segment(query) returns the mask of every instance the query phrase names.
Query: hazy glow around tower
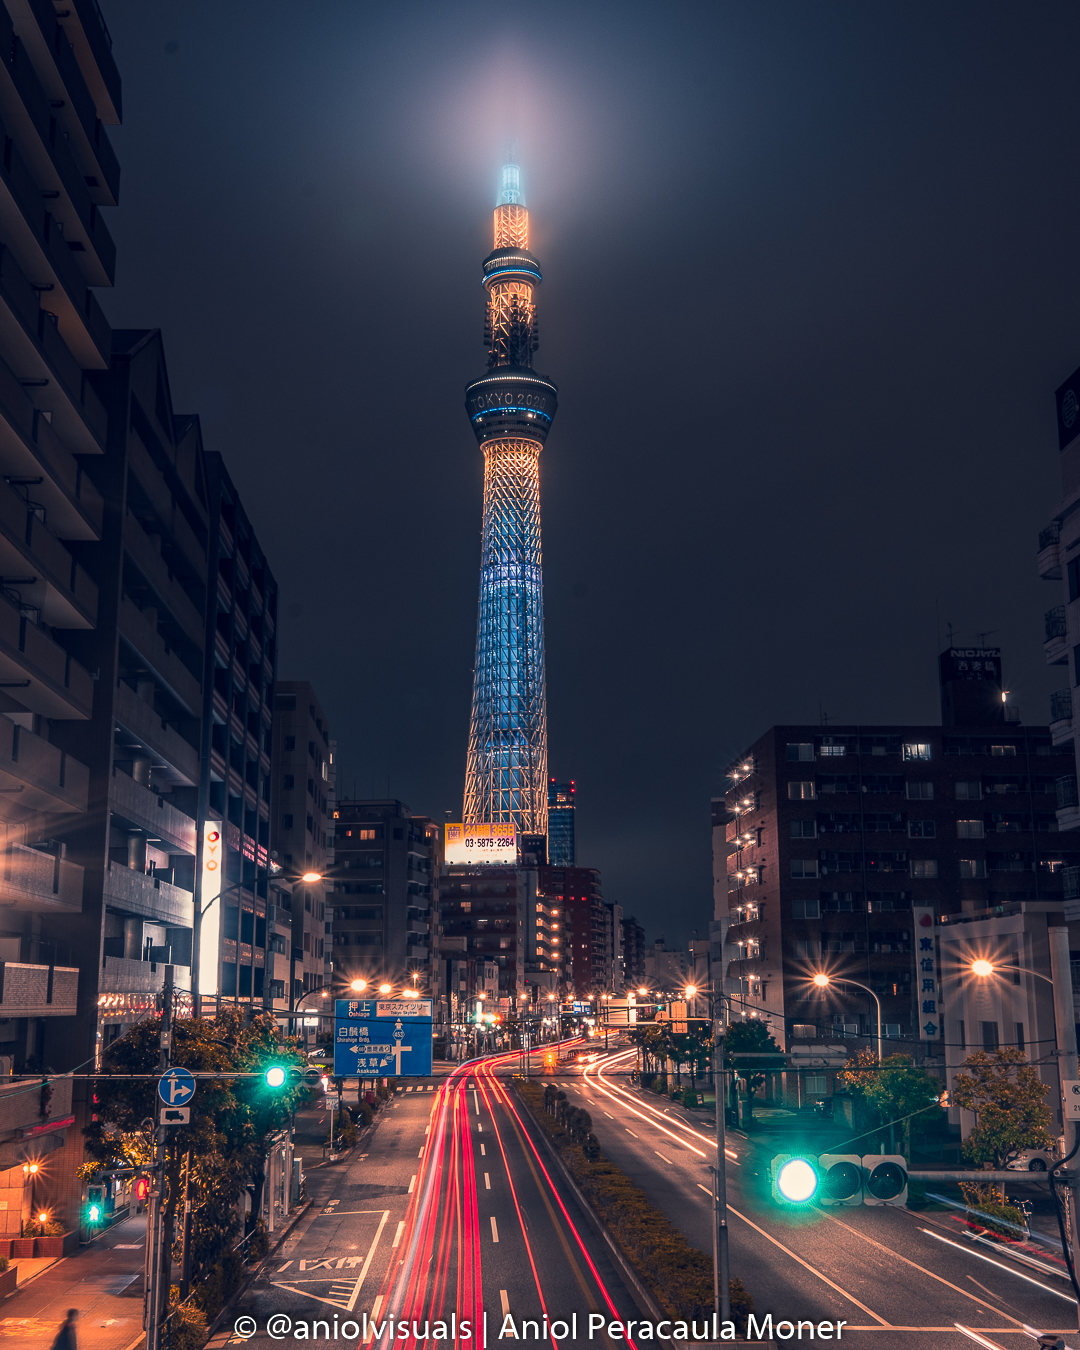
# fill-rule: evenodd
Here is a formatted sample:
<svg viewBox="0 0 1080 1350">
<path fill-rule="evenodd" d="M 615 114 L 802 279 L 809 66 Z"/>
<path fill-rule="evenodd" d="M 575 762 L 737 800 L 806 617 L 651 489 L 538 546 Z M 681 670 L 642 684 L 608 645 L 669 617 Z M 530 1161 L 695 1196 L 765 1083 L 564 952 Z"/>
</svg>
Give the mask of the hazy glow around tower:
<svg viewBox="0 0 1080 1350">
<path fill-rule="evenodd" d="M 524 205 L 520 181 L 520 167 L 515 163 L 509 163 L 502 166 L 502 183 L 497 205 L 512 204 Z"/>
</svg>

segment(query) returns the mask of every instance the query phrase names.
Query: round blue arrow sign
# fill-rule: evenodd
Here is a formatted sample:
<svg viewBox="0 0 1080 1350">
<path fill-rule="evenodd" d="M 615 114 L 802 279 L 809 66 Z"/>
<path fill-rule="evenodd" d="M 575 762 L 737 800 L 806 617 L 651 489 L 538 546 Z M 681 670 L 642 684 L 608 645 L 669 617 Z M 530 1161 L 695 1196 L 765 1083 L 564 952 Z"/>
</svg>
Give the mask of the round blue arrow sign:
<svg viewBox="0 0 1080 1350">
<path fill-rule="evenodd" d="M 192 1074 L 184 1068 L 174 1068 L 167 1071 L 158 1081 L 158 1096 L 168 1106 L 185 1106 L 195 1094 L 196 1083 Z"/>
</svg>

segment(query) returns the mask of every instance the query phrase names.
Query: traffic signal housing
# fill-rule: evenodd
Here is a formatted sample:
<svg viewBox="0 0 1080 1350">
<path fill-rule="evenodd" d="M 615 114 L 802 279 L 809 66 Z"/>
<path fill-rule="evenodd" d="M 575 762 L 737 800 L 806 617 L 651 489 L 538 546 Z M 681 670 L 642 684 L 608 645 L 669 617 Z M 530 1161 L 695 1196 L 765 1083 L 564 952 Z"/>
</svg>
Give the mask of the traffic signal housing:
<svg viewBox="0 0 1080 1350">
<path fill-rule="evenodd" d="M 265 1072 L 265 1081 L 267 1086 L 273 1089 L 294 1088 L 300 1085 L 304 1078 L 303 1070 L 294 1065 L 273 1065 Z"/>
<path fill-rule="evenodd" d="M 811 1204 L 817 1199 L 820 1188 L 820 1176 L 813 1160 L 801 1155 L 780 1154 L 774 1157 L 770 1164 L 770 1176 L 773 1200 L 788 1207 L 797 1207 Z"/>
<path fill-rule="evenodd" d="M 144 1203 L 148 1196 L 150 1187 L 150 1178 L 145 1176 L 140 1176 L 136 1181 L 135 1192 L 137 1201 Z"/>
<path fill-rule="evenodd" d="M 874 1154 L 862 1156 L 862 1165 L 864 1174 L 863 1191 L 863 1203 L 872 1206 L 891 1205 L 906 1206 L 908 1191 L 907 1160 L 901 1155 Z"/>
<path fill-rule="evenodd" d="M 864 1182 L 863 1159 L 861 1155 L 826 1154 L 819 1155 L 817 1163 L 821 1183 L 817 1198 L 819 1203 L 824 1207 L 860 1206 L 863 1202 L 863 1186 Z"/>
<path fill-rule="evenodd" d="M 84 1210 L 85 1226 L 90 1227 L 98 1226 L 104 1219 L 105 1186 L 100 1184 L 93 1184 L 88 1187 L 86 1204 Z"/>
</svg>

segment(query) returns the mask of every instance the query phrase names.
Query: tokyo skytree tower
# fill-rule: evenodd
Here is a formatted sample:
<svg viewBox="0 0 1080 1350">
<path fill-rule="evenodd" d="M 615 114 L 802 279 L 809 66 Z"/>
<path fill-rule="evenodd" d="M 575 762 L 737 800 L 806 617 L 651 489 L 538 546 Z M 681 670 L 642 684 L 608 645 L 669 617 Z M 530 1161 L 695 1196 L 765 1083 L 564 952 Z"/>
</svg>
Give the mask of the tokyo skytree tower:
<svg viewBox="0 0 1080 1350">
<path fill-rule="evenodd" d="M 534 293 L 542 278 L 537 260 L 528 250 L 528 214 L 521 192 L 519 166 L 503 165 L 501 190 L 494 215 L 494 249 L 483 262 L 483 284 L 487 293 L 484 341 L 488 351 L 488 372 L 466 388 L 466 408 L 485 459 L 482 553 L 474 682 L 467 761 L 464 813 L 465 822 L 513 822 L 524 833 L 547 833 L 547 744 L 540 517 L 539 456 L 558 404 L 555 384 L 532 371 L 532 355 L 539 343 Z"/>
</svg>

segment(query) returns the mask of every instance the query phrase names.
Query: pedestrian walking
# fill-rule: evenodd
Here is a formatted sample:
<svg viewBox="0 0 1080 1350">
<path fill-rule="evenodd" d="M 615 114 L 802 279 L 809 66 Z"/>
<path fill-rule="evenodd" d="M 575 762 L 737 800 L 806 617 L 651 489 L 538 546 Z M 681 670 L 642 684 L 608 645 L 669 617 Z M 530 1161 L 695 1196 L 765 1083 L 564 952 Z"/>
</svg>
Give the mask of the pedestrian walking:
<svg viewBox="0 0 1080 1350">
<path fill-rule="evenodd" d="M 68 1310 L 65 1320 L 60 1326 L 50 1350 L 77 1350 L 76 1323 L 79 1316 L 79 1310 L 74 1308 Z"/>
</svg>

